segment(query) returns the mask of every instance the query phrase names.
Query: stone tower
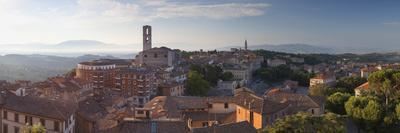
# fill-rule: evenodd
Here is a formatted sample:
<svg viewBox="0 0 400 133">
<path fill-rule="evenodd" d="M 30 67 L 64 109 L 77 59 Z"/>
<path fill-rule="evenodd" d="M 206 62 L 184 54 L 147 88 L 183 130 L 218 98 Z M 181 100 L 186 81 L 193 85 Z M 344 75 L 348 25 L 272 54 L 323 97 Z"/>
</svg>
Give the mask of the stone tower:
<svg viewBox="0 0 400 133">
<path fill-rule="evenodd" d="M 152 48 L 152 44 L 151 39 L 152 41 L 151 36 L 152 38 L 151 33 L 151 27 L 152 26 L 146 25 L 144 26 L 143 27 L 143 51 L 147 50 Z"/>
<path fill-rule="evenodd" d="M 245 40 L 245 50 L 248 50 L 248 47 L 247 40 Z"/>
</svg>

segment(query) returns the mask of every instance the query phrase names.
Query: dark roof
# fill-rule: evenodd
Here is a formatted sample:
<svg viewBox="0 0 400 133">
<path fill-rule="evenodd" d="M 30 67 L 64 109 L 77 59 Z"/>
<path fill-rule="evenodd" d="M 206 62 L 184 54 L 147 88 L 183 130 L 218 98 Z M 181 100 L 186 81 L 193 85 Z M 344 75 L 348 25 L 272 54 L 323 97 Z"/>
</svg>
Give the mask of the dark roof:
<svg viewBox="0 0 400 133">
<path fill-rule="evenodd" d="M 74 114 L 77 108 L 77 105 L 70 101 L 55 101 L 36 97 L 30 96 L 19 97 L 9 92 L 4 92 L 2 95 L 1 101 L 2 105 L 1 105 L 3 108 L 15 111 L 29 114 L 34 115 L 56 119 L 62 120 L 66 120 L 73 114 Z"/>
<path fill-rule="evenodd" d="M 186 121 L 178 120 L 130 120 L 132 121 L 127 120 L 122 122 L 116 127 L 106 132 L 109 133 L 159 133 L 188 133 L 191 131 L 190 130 L 187 126 L 187 125 Z"/>
<path fill-rule="evenodd" d="M 305 95 L 303 94 L 295 93 L 280 91 L 274 91 L 266 94 L 266 99 L 267 99 L 278 102 L 286 102 L 296 107 L 301 108 L 309 109 L 310 108 L 318 108 L 322 107 L 325 101 L 325 99 L 324 97 L 312 96 Z"/>
<path fill-rule="evenodd" d="M 85 65 L 97 66 L 106 65 L 131 65 L 133 61 L 134 60 L 126 59 L 101 59 L 97 60 L 83 62 L 78 63 L 80 64 Z"/>
<path fill-rule="evenodd" d="M 86 120 L 95 121 L 99 119 L 105 115 L 106 110 L 96 101 L 92 98 L 87 98 L 86 100 L 79 102 L 79 107 L 77 111 L 77 114 L 82 117 L 86 119 Z"/>
<path fill-rule="evenodd" d="M 192 133 L 257 133 L 257 131 L 251 124 L 246 121 L 241 121 L 243 122 L 233 123 L 223 124 L 219 125 L 215 125 L 210 127 L 194 128 L 192 129 Z"/>
<path fill-rule="evenodd" d="M 281 110 L 289 106 L 289 105 L 290 104 L 277 102 L 266 99 L 264 99 L 255 95 L 254 92 L 248 91 L 247 87 L 242 89 L 239 89 L 235 91 L 235 102 L 237 105 L 247 109 L 251 108 L 252 111 L 262 114 L 269 114 L 280 111 Z"/>
<path fill-rule="evenodd" d="M 194 112 L 185 112 L 183 113 L 185 117 L 185 118 L 189 118 L 194 121 L 215 121 L 222 122 L 229 117 L 230 117 L 231 113 L 235 113 L 237 112 L 225 113 L 211 113 L 204 111 L 196 111 Z"/>
</svg>

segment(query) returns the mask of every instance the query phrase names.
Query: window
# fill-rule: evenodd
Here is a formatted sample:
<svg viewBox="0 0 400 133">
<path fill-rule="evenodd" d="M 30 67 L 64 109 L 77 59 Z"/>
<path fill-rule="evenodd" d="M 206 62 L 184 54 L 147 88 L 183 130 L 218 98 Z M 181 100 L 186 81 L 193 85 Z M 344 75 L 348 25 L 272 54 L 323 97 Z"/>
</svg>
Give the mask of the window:
<svg viewBox="0 0 400 133">
<path fill-rule="evenodd" d="M 147 55 L 145 53 L 144 57 L 147 58 Z"/>
<path fill-rule="evenodd" d="M 45 126 L 45 120 L 44 119 L 40 119 L 40 121 L 41 125 Z"/>
<path fill-rule="evenodd" d="M 240 114 L 240 109 L 238 109 L 238 114 Z"/>
<path fill-rule="evenodd" d="M 19 121 L 19 116 L 16 112 L 14 115 L 14 121 L 18 123 Z"/>
<path fill-rule="evenodd" d="M 14 131 L 15 133 L 19 133 L 20 132 L 20 128 L 16 126 L 14 126 Z"/>
<path fill-rule="evenodd" d="M 138 114 L 144 114 L 144 111 L 138 111 Z"/>
<path fill-rule="evenodd" d="M 311 109 L 311 113 L 314 114 L 314 109 Z"/>
<path fill-rule="evenodd" d="M 203 122 L 202 125 L 203 127 L 207 127 L 208 126 L 208 122 Z"/>
<path fill-rule="evenodd" d="M 55 121 L 54 124 L 54 131 L 59 131 L 60 130 L 59 123 L 60 122 Z"/>
<path fill-rule="evenodd" d="M 8 133 L 8 125 L 7 124 L 3 124 L 3 133 Z"/>
<path fill-rule="evenodd" d="M 154 58 L 157 58 L 158 56 L 158 54 L 154 54 Z"/>
<path fill-rule="evenodd" d="M 229 106 L 229 104 L 228 103 L 224 103 L 224 108 L 228 108 Z"/>
<path fill-rule="evenodd" d="M 25 123 L 29 125 L 32 125 L 32 117 L 30 116 L 25 116 Z"/>
<path fill-rule="evenodd" d="M 6 119 L 7 119 L 7 111 L 4 111 L 3 114 L 3 118 Z"/>
<path fill-rule="evenodd" d="M 213 106 L 213 105 L 209 103 L 208 106 L 208 108 L 212 108 Z"/>
<path fill-rule="evenodd" d="M 166 58 L 169 56 L 165 55 L 163 56 Z"/>
</svg>

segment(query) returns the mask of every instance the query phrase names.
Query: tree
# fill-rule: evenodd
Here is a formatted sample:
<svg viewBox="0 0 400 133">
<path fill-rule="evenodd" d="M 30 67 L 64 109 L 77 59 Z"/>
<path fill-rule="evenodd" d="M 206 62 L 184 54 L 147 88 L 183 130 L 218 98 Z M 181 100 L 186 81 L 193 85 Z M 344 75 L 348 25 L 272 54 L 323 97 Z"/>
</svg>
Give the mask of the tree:
<svg viewBox="0 0 400 133">
<path fill-rule="evenodd" d="M 188 94 L 194 96 L 206 96 L 209 90 L 210 90 L 210 86 L 208 82 L 202 78 L 202 75 L 196 71 L 190 71 L 188 75 L 188 79 L 186 83 L 186 86 Z"/>
<path fill-rule="evenodd" d="M 400 104 L 397 104 L 395 111 L 396 113 L 397 119 L 400 120 Z"/>
<path fill-rule="evenodd" d="M 205 68 L 204 79 L 208 81 L 212 86 L 216 86 L 218 81 L 222 76 L 222 72 L 223 72 L 221 68 L 218 66 L 207 65 L 203 68 Z"/>
<path fill-rule="evenodd" d="M 328 113 L 322 116 L 313 116 L 308 113 L 298 113 L 294 115 L 290 115 L 276 120 L 273 126 L 269 126 L 263 130 L 264 133 L 268 132 L 269 133 L 303 133 L 310 132 L 331 133 L 342 133 L 346 132 L 346 128 L 345 127 L 342 119 L 337 115 L 332 113 Z"/>
<path fill-rule="evenodd" d="M 342 115 L 346 115 L 345 104 L 351 96 L 349 93 L 345 93 L 337 92 L 331 95 L 327 98 L 326 106 L 327 110 L 333 113 L 339 114 Z"/>
<path fill-rule="evenodd" d="M 32 126 L 27 125 L 22 129 L 21 133 L 46 133 L 46 130 L 44 126 L 43 126 L 39 123 L 40 124 L 35 124 Z"/>
<path fill-rule="evenodd" d="M 383 112 L 381 104 L 378 102 L 377 98 L 373 97 L 355 97 L 353 96 L 349 98 L 349 99 L 345 104 L 345 108 L 346 112 L 359 126 L 360 127 L 367 130 L 371 131 L 376 130 L 379 125 L 379 122 L 382 120 Z"/>
<path fill-rule="evenodd" d="M 234 75 L 230 72 L 224 72 L 222 75 L 221 79 L 225 81 L 229 81 L 233 79 Z"/>
<path fill-rule="evenodd" d="M 391 105 L 388 104 L 391 103 L 395 103 L 400 97 L 400 72 L 399 70 L 385 69 L 387 70 L 383 70 L 372 73 L 369 77 L 368 80 L 370 88 L 375 92 L 378 98 L 383 97 L 383 98 L 385 102 L 385 108 L 386 112 L 387 112 Z"/>
<path fill-rule="evenodd" d="M 290 77 L 291 80 L 298 81 L 299 83 L 299 85 L 304 86 L 309 86 L 309 84 L 310 78 L 314 76 L 314 74 L 306 72 L 307 71 L 296 70 L 295 72 L 294 70 Z"/>
<path fill-rule="evenodd" d="M 368 81 L 367 80 L 367 79 L 360 77 L 353 76 L 349 77 L 344 77 L 339 79 L 337 83 L 336 87 L 340 88 L 344 88 L 347 90 L 345 91 L 351 94 L 354 94 L 354 89 L 359 86 Z"/>
</svg>

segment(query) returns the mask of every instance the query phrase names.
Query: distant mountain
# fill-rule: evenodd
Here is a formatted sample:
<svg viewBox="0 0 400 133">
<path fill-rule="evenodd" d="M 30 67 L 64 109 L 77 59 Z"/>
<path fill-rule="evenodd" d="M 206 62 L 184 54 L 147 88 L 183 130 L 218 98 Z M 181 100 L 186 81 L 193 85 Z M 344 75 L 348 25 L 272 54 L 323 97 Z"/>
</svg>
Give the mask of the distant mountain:
<svg viewBox="0 0 400 133">
<path fill-rule="evenodd" d="M 0 55 L 16 53 L 31 54 L 53 55 L 60 56 L 73 56 L 75 57 L 81 55 L 87 54 L 106 55 L 115 55 L 117 56 L 137 53 L 142 49 L 142 45 L 138 44 L 132 44 L 122 45 L 106 43 L 98 41 L 90 40 L 69 40 L 56 44 L 43 44 L 39 43 L 25 44 L 0 44 L 0 47 L 3 49 L 0 51 Z"/>
<path fill-rule="evenodd" d="M 70 41 L 65 41 L 55 45 L 54 46 L 59 48 L 61 47 L 65 47 L 69 48 L 74 47 L 107 47 L 112 45 L 110 44 L 106 44 L 102 42 L 90 40 L 68 40 Z"/>
<path fill-rule="evenodd" d="M 253 50 L 258 49 L 263 49 L 267 50 L 283 52 L 290 53 L 334 53 L 335 51 L 334 49 L 330 48 L 323 47 L 310 45 L 306 44 L 282 44 L 280 45 L 260 45 L 250 46 L 249 48 Z"/>
<path fill-rule="evenodd" d="M 306 44 L 279 44 L 275 45 L 269 44 L 265 44 L 263 45 L 251 45 L 250 44 L 249 49 L 254 50 L 261 49 L 280 52 L 293 53 L 302 53 L 306 54 L 315 53 L 336 54 L 351 53 L 358 54 L 379 53 L 385 53 L 396 52 L 400 51 L 400 45 L 392 46 L 385 46 L 387 45 L 381 46 L 368 46 L 370 47 L 364 46 L 338 46 L 334 45 L 330 46 L 318 46 Z M 243 46 L 229 46 L 227 47 L 219 48 L 219 50 L 230 50 L 230 48 L 243 48 Z"/>
<path fill-rule="evenodd" d="M 330 54 L 335 53 L 335 50 L 331 48 L 316 46 L 305 44 L 283 44 L 277 45 L 266 44 L 262 45 L 250 45 L 248 48 L 252 50 L 256 50 L 261 49 L 273 51 L 283 52 L 290 53 L 328 53 Z M 222 50 L 227 50 L 231 48 L 240 48 L 241 47 L 236 46 L 232 46 L 234 47 L 226 47 L 219 49 Z"/>
<path fill-rule="evenodd" d="M 77 63 L 84 61 L 88 61 L 97 59 L 108 58 L 115 58 L 117 57 L 109 56 L 87 55 L 76 57 L 66 57 L 43 55 L 37 55 L 39 54 L 31 55 L 25 55 L 11 54 L 9 55 L 0 56 L 0 80 L 6 80 L 10 81 L 19 80 L 27 80 L 38 81 L 43 80 L 49 77 L 63 74 L 69 71 L 75 67 Z"/>
</svg>

